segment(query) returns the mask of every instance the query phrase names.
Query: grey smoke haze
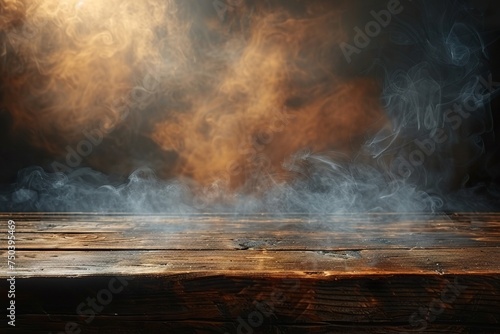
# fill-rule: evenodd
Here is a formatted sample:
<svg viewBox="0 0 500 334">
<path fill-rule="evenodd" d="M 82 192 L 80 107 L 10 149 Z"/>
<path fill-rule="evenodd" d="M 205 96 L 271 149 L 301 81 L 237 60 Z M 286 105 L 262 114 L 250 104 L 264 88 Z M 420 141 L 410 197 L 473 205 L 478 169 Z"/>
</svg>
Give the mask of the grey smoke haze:
<svg viewBox="0 0 500 334">
<path fill-rule="evenodd" d="M 320 214 L 324 213 L 389 211 L 394 212 L 434 212 L 450 210 L 495 210 L 499 208 L 500 191 L 497 185 L 487 181 L 469 185 L 469 169 L 483 161 L 485 150 L 483 136 L 491 134 L 494 128 L 490 103 L 499 90 L 492 80 L 487 61 L 486 47 L 470 7 L 464 1 L 413 1 L 411 5 L 402 2 L 406 8 L 392 20 L 352 62 L 339 65 L 357 67 L 361 63 L 367 75 L 380 78 L 382 89 L 380 100 L 390 123 L 374 135 L 367 135 L 361 149 L 349 156 L 333 152 L 301 150 L 281 162 L 289 178 L 259 168 L 241 188 L 232 189 L 223 178 L 206 185 L 200 185 L 186 177 L 160 177 L 148 167 L 138 168 L 126 181 L 86 167 L 78 167 L 67 173 L 53 173 L 36 166 L 20 170 L 15 183 L 1 188 L 0 197 L 0 211 L 70 211 L 188 213 L 203 212 L 224 212 L 247 213 L 264 212 L 283 213 L 298 212 Z M 483 166 L 485 175 L 491 172 Z"/>
</svg>

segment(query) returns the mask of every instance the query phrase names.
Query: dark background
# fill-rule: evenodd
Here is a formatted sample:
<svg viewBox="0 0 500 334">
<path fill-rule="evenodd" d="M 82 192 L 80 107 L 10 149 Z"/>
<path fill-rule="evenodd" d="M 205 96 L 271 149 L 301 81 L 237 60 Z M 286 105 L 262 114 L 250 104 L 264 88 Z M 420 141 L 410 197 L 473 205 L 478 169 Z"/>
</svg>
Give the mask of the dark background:
<svg viewBox="0 0 500 334">
<path fill-rule="evenodd" d="M 0 185 L 8 185 L 16 181 L 18 171 L 24 168 L 36 165 L 47 168 L 56 157 L 52 156 L 41 150 L 35 148 L 25 140 L 25 134 L 16 133 L 12 131 L 12 120 L 7 110 L 0 110 Z M 485 42 L 485 60 L 488 64 L 493 77 L 493 82 L 500 82 L 500 12 L 500 2 L 492 0 L 484 0 L 480 1 L 466 0 L 465 4 L 470 7 L 470 20 L 474 21 Z M 500 129 L 500 99 L 497 93 L 491 102 L 491 112 L 494 122 L 494 131 L 481 135 L 485 145 L 482 156 L 464 171 L 470 176 L 468 185 L 474 185 L 480 183 L 500 185 L 500 141 L 496 134 Z M 110 159 L 124 157 L 136 161 L 146 163 L 158 157 L 164 157 L 165 153 L 150 139 L 137 133 L 128 133 L 122 128 L 118 128 L 100 145 L 93 154 L 106 156 Z M 369 48 L 349 66 L 340 66 L 345 76 L 356 75 L 369 71 L 374 58 L 378 57 L 384 46 L 384 41 L 382 36 L 371 44 Z M 345 14 L 345 21 L 350 22 L 351 26 L 361 25 L 369 19 L 369 9 L 364 1 L 357 1 Z M 117 169 L 102 171 L 118 179 L 125 179 L 132 170 Z M 386 1 L 370 1 L 370 8 L 383 8 Z M 302 1 L 287 1 L 287 6 L 295 7 L 300 11 L 302 7 Z M 406 11 L 404 15 L 413 16 L 423 15 L 417 7 L 413 7 L 412 12 Z M 275 5 L 280 1 L 266 1 L 270 5 Z M 116 146 L 117 137 L 124 145 Z M 382 75 L 376 71 L 370 71 L 371 75 Z M 449 1 L 450 6 L 454 6 L 457 2 Z M 337 1 L 329 1 L 333 6 Z M 0 90 L 0 100 L 4 93 Z M 85 160 L 81 166 L 85 168 Z"/>
</svg>

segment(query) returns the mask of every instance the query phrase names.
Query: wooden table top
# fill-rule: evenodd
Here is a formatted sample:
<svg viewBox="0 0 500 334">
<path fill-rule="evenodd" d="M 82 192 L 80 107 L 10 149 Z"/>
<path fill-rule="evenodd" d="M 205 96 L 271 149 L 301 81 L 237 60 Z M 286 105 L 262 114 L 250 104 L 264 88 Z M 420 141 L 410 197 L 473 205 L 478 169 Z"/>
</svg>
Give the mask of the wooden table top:
<svg viewBox="0 0 500 334">
<path fill-rule="evenodd" d="M 102 325 L 119 332 L 139 332 L 147 323 L 148 332 L 201 333 L 249 332 L 256 333 L 344 333 L 379 333 L 412 331 L 427 332 L 500 332 L 500 213 L 410 214 L 358 214 L 270 216 L 266 214 L 246 216 L 232 214 L 175 216 L 159 215 L 31 213 L 0 214 L 3 226 L 9 219 L 16 221 L 16 278 L 25 291 L 18 296 L 20 305 L 19 321 L 32 331 L 34 322 L 42 330 L 56 330 L 71 320 L 81 325 L 88 333 L 101 332 Z M 130 289 L 120 295 L 126 302 L 113 302 L 88 325 L 74 309 L 87 294 L 96 293 L 112 277 L 131 278 Z M 264 317 L 263 323 L 257 327 L 250 325 L 245 317 L 255 309 L 256 301 L 269 300 L 276 291 L 284 292 L 290 303 L 274 303 L 272 317 Z M 441 303 L 443 312 L 433 318 L 428 306 L 448 288 L 458 292 L 452 303 Z M 0 237 L 5 246 L 8 233 L 2 233 Z M 50 294 L 59 296 L 57 301 L 48 301 Z M 7 259 L 7 250 L 2 248 L 2 258 Z M 6 271 L 2 271 L 1 278 L 10 277 Z M 239 322 L 238 317 L 245 320 L 247 328 Z M 120 317 L 120 322 L 113 321 L 114 314 Z"/>
<path fill-rule="evenodd" d="M 18 251 L 18 277 L 70 277 L 108 274 L 113 275 L 125 274 L 154 275 L 162 274 L 204 272 L 217 274 L 243 272 L 251 274 L 318 275 L 437 274 L 498 274 L 500 269 L 500 213 L 479 214 L 428 215 L 424 214 L 356 214 L 313 216 L 291 215 L 285 217 L 222 215 L 162 216 L 153 215 L 45 214 L 5 214 L 0 217 L 3 222 L 9 219 L 16 221 L 16 247 Z M 5 232 L 0 237 L 5 244 L 7 236 Z"/>
</svg>

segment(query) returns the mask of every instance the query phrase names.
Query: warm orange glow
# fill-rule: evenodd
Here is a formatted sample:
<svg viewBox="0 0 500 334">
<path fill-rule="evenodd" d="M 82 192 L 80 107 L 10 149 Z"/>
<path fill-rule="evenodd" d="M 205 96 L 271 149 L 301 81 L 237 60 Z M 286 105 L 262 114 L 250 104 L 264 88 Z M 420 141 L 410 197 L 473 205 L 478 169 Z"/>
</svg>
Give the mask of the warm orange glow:
<svg viewBox="0 0 500 334">
<path fill-rule="evenodd" d="M 298 150 L 307 149 L 318 151 L 333 150 L 354 155 L 368 134 L 387 123 L 378 102 L 378 86 L 367 78 L 347 78 L 337 74 L 344 63 L 337 44 L 344 39 L 339 23 L 342 11 L 311 4 L 298 15 L 277 6 L 272 9 L 263 6 L 231 8 L 224 20 L 219 19 L 209 0 L 207 7 L 196 1 L 138 0 L 1 0 L 0 28 L 4 31 L 5 46 L 2 55 L 2 75 L 6 76 L 2 104 L 14 117 L 16 130 L 29 136 L 33 143 L 56 155 L 61 153 L 66 146 L 82 138 L 82 129 L 98 129 L 107 135 L 125 123 L 132 132 L 144 132 L 165 151 L 176 151 L 179 157 L 172 166 L 155 166 L 166 175 L 188 176 L 203 184 L 222 177 L 234 187 L 242 185 L 252 172 L 281 175 L 283 161 Z"/>
</svg>

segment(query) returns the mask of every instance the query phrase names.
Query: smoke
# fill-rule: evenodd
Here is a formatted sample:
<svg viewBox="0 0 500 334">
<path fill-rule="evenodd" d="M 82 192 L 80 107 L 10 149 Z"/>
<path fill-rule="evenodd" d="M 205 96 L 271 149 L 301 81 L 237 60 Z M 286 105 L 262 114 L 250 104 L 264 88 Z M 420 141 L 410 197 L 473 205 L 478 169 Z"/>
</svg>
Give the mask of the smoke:
<svg viewBox="0 0 500 334">
<path fill-rule="evenodd" d="M 461 1 L 444 4 L 430 4 L 424 1 L 418 8 L 422 13 L 417 21 L 409 15 L 402 14 L 390 28 L 391 38 L 391 64 L 381 61 L 385 74 L 384 90 L 381 96 L 384 102 L 384 107 L 393 123 L 392 133 L 376 135 L 372 146 L 374 155 L 381 159 L 385 156 L 395 156 L 391 162 L 391 172 L 429 191 L 445 195 L 466 185 L 469 177 L 468 171 L 485 153 L 483 136 L 493 131 L 493 124 L 489 104 L 497 89 L 493 84 L 486 61 L 487 57 L 482 39 L 472 23 L 472 17 L 466 15 L 470 9 Z"/>
<path fill-rule="evenodd" d="M 240 1 L 214 7 L 212 1 L 52 0 L 42 1 L 3 0 L 0 19 L 0 69 L 2 73 L 0 105 L 13 121 L 10 130 L 52 158 L 40 166 L 19 170 L 17 181 L 0 191 L 1 211 L 94 211 L 191 213 L 196 212 L 294 212 L 317 213 L 383 211 L 400 212 L 491 209 L 499 190 L 489 184 L 469 185 L 468 170 L 485 156 L 482 136 L 493 131 L 489 102 L 495 93 L 486 63 L 485 47 L 466 2 L 456 1 L 453 6 L 427 1 L 403 1 L 396 7 L 387 2 L 373 3 L 372 17 L 357 25 L 355 20 L 346 20 L 346 13 L 360 12 L 349 1 Z M 346 58 L 345 44 L 363 39 L 365 43 Z M 481 200 L 470 202 L 470 193 L 480 196 Z"/>
</svg>

